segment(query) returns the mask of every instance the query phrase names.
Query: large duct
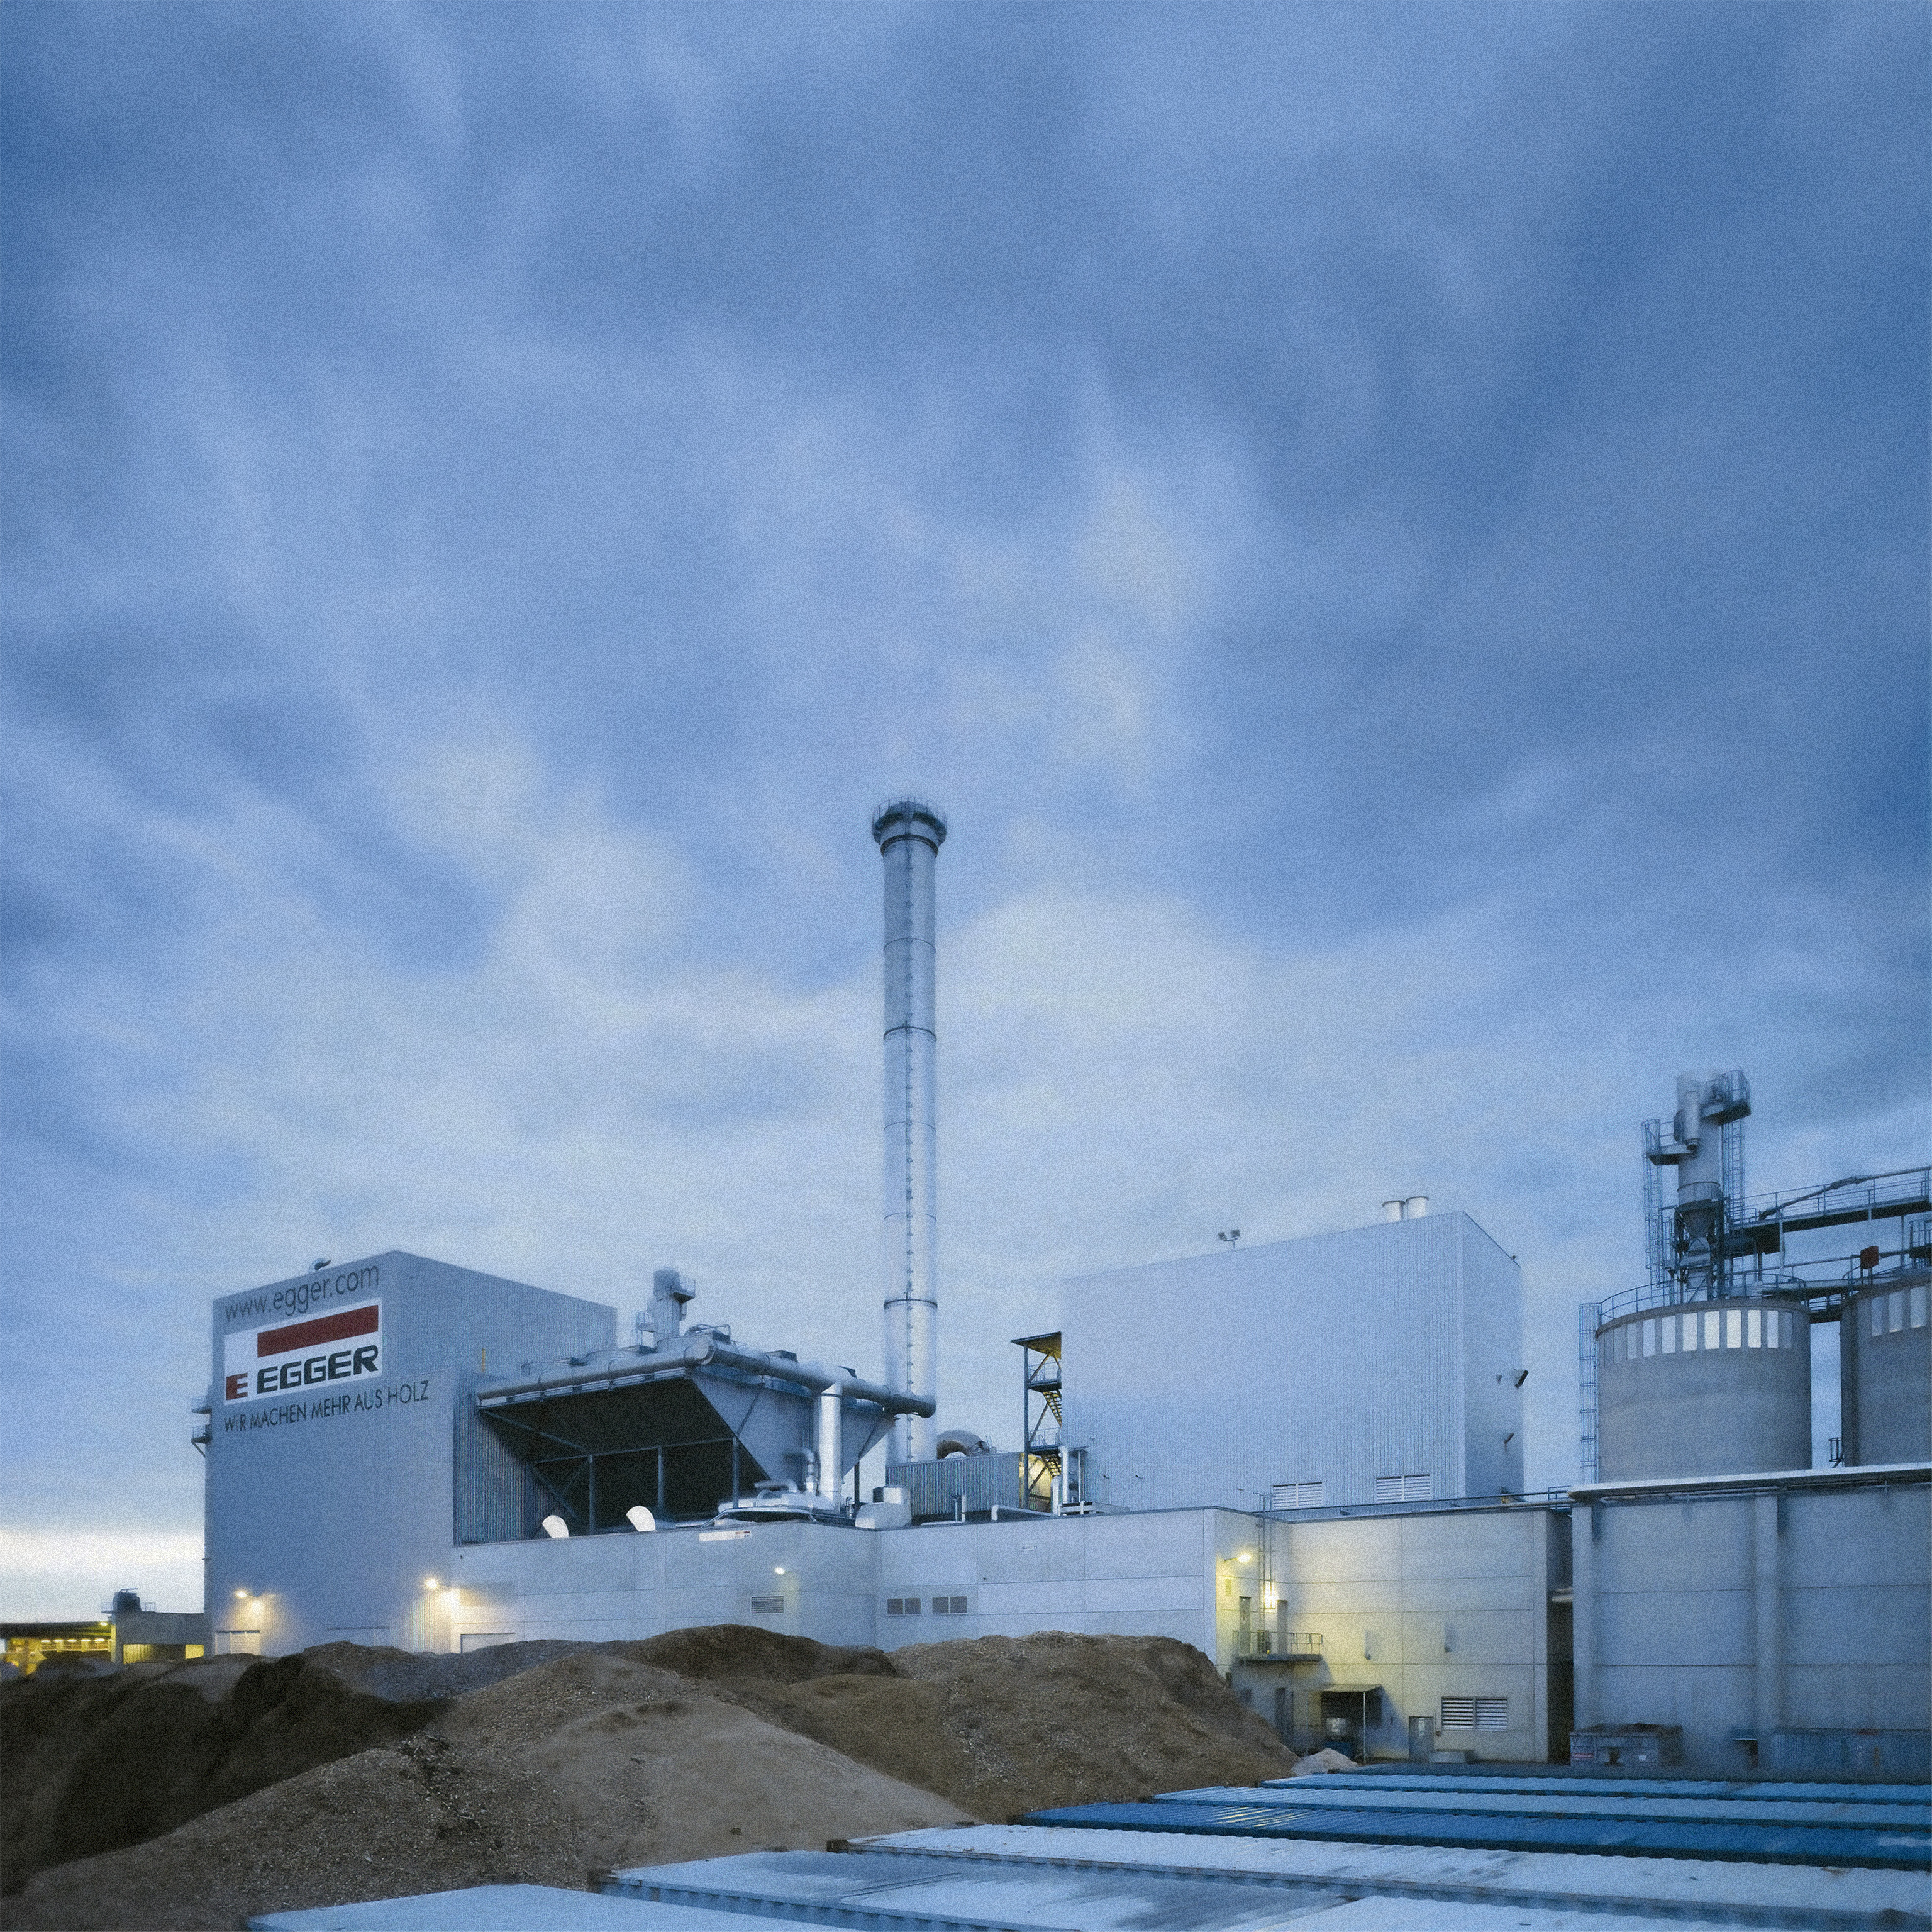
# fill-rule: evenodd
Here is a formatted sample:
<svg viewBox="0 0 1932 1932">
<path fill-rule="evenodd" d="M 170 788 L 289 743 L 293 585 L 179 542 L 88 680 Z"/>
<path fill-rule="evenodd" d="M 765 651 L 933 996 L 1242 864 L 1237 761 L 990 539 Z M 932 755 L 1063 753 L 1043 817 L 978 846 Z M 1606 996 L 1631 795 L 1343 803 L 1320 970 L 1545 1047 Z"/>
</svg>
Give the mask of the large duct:
<svg viewBox="0 0 1932 1932">
<path fill-rule="evenodd" d="M 890 1388 L 922 1401 L 926 1413 L 902 1414 L 894 1423 L 892 1462 L 922 1462 L 934 1458 L 937 1345 L 935 1138 L 935 867 L 946 828 L 938 811 L 918 800 L 905 797 L 885 805 L 874 814 L 871 828 L 884 860 L 884 1225 L 885 1268 L 886 1383 Z"/>
</svg>

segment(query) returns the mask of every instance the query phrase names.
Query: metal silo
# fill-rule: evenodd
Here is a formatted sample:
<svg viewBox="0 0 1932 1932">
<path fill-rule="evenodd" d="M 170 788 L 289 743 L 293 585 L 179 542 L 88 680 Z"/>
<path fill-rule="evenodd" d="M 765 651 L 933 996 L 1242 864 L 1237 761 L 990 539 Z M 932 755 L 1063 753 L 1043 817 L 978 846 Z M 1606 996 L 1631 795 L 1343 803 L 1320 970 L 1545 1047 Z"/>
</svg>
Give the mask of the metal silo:
<svg viewBox="0 0 1932 1932">
<path fill-rule="evenodd" d="M 902 798 L 879 808 L 870 828 L 884 860 L 884 1214 L 886 1382 L 894 1390 L 931 1401 L 936 1398 L 936 1185 L 935 868 L 938 850 L 947 834 L 944 819 L 935 808 L 915 799 Z M 934 1426 L 928 1413 L 902 1416 L 895 1422 L 892 1461 L 900 1463 L 931 1460 L 934 1454 Z"/>
<path fill-rule="evenodd" d="M 1928 1325 L 1928 1291 L 1932 1291 L 1932 1270 L 1920 1267 L 1887 1275 L 1865 1276 L 1846 1293 L 1840 1329 L 1841 1460 L 1846 1464 L 1888 1464 L 1932 1460 L 1932 1325 Z"/>
<path fill-rule="evenodd" d="M 1810 1318 L 1802 1301 L 1737 1296 L 1640 1311 L 1606 1322 L 1596 1333 L 1599 1480 L 1618 1481 L 1806 1468 L 1811 1460 Z"/>
</svg>

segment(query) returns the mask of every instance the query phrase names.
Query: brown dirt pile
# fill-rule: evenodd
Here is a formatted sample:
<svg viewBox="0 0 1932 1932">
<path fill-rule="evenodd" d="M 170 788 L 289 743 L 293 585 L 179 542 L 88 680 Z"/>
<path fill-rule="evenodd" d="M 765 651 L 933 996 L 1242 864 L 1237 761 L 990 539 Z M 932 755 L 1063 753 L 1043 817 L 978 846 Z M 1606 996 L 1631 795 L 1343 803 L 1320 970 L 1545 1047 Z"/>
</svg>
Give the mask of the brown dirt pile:
<svg viewBox="0 0 1932 1932">
<path fill-rule="evenodd" d="M 34 1732 L 52 1799 L 9 1760 L 6 1790 L 33 1814 L 22 1838 L 67 1858 L 0 1904 L 0 1921 L 23 1927 L 230 1927 L 247 1913 L 496 1882 L 583 1885 L 592 1869 L 789 1846 L 1209 1783 L 1245 1783 L 1290 1770 L 1296 1760 L 1234 1697 L 1202 1654 L 1172 1640 L 1050 1634 L 922 1646 L 887 1655 L 726 1625 L 618 1645 L 514 1645 L 456 1659 L 332 1646 L 265 1664 L 142 1667 L 85 1688 L 116 1695 L 83 1710 L 56 1700 L 7 1714 L 19 1685 L 0 1694 L 11 1735 Z M 144 1776 L 175 1806 L 195 1805 L 187 1821 L 122 1850 L 73 1852 L 91 1776 L 120 1793 L 113 1829 L 130 1831 L 166 1810 L 134 1802 Z M 253 1791 L 224 1801 L 211 1794 L 252 1780 Z"/>
<path fill-rule="evenodd" d="M 830 1676 L 787 1688 L 738 1684 L 739 1693 L 768 1714 L 884 1772 L 952 1798 L 965 1810 L 992 1820 L 1045 1807 L 1140 1798 L 1154 1792 L 1212 1784 L 1248 1784 L 1288 1773 L 1298 1761 L 1264 1722 L 1243 1707 L 1199 1651 L 1172 1639 L 1049 1633 L 913 1646 L 891 1653 L 895 1677 Z"/>
<path fill-rule="evenodd" d="M 580 1646 L 538 1642 L 510 1646 L 466 1657 L 420 1657 L 400 1652 L 334 1643 L 275 1660 L 228 1657 L 180 1664 L 142 1664 L 106 1676 L 42 1672 L 0 1688 L 0 1893 L 14 1892 L 39 1869 L 143 1841 L 200 1815 L 308 1769 L 415 1732 L 451 1699 Z"/>
<path fill-rule="evenodd" d="M 767 1722 L 730 1693 L 605 1651 L 566 1657 L 458 1700 L 414 1736 L 301 1773 L 141 1845 L 44 1870 L 4 1905 L 4 1923 L 23 1928 L 230 1928 L 248 1913 L 483 1884 L 524 1882 L 582 1887 L 597 1868 L 700 1858 L 746 1849 L 821 1847 L 828 1839 L 958 1822 L 963 1814 L 952 1802 L 901 1784 L 808 1738 Z"/>
</svg>

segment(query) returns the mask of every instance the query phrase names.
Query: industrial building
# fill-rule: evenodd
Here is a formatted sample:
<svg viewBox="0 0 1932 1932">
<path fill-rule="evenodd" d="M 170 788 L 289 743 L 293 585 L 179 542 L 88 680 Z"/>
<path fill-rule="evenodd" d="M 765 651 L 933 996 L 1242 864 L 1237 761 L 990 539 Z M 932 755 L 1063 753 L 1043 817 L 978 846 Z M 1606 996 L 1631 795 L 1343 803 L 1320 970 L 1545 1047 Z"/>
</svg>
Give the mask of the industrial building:
<svg viewBox="0 0 1932 1932">
<path fill-rule="evenodd" d="M 1520 1495 L 1523 1486 L 1521 1273 L 1512 1256 L 1464 1213 L 1426 1214 L 1420 1200 L 1396 1204 L 1400 1217 L 1334 1234 L 1252 1246 L 1082 1277 L 1065 1285 L 1062 1309 L 1064 1404 L 1067 1438 L 1084 1447 L 1088 1497 L 1102 1505 L 1139 1509 L 1214 1501 L 1300 1508 Z M 1162 1349 L 1158 1377 L 1148 1375 L 1148 1342 L 1183 1322 L 1215 1345 Z"/>
<path fill-rule="evenodd" d="M 31 1676 L 44 1664 L 118 1665 L 142 1662 L 179 1662 L 202 1657 L 208 1648 L 208 1622 L 203 1612 L 164 1612 L 143 1604 L 137 1591 L 116 1591 L 106 1613 L 97 1619 L 62 1621 L 20 1621 L 0 1622 L 0 1647 L 6 1664 L 24 1676 Z"/>
<path fill-rule="evenodd" d="M 1199 1647 L 1292 1744 L 1340 1742 L 1354 1755 L 1539 1760 L 1616 1753 L 1626 1736 L 1720 1775 L 1798 1766 L 1869 1772 L 1919 1762 L 1927 1738 L 1928 1539 L 1928 1174 L 1888 1176 L 1754 1202 L 1742 1190 L 1742 1074 L 1682 1082 L 1676 1120 L 1646 1130 L 1648 1284 L 1583 1313 L 1586 1483 L 1572 1496 L 1523 1494 L 1522 1286 L 1514 1258 L 1467 1215 L 1397 1199 L 1370 1226 L 1081 1277 L 1066 1284 L 1056 1328 L 1016 1339 L 1027 1426 L 1012 1452 L 939 1429 L 935 869 L 946 824 L 930 806 L 901 799 L 873 819 L 884 875 L 883 1376 L 698 1322 L 679 1272 L 659 1268 L 634 1336 L 620 1336 L 616 1308 L 392 1250 L 217 1301 L 206 1409 L 208 1606 L 216 1650 L 281 1653 L 333 1639 L 458 1651 L 537 1636 L 614 1640 L 722 1622 L 878 1646 L 1048 1629 L 1172 1636 Z M 1846 1416 L 1840 1468 L 1810 1470 L 1810 1324 L 1842 1319 Z M 1805 1259 L 1805 1238 L 1890 1216 L 1896 1243 Z M 861 1492 L 860 1459 L 889 1444 L 886 1484 Z M 1676 1168 L 1673 1204 L 1654 1184 Z"/>
</svg>

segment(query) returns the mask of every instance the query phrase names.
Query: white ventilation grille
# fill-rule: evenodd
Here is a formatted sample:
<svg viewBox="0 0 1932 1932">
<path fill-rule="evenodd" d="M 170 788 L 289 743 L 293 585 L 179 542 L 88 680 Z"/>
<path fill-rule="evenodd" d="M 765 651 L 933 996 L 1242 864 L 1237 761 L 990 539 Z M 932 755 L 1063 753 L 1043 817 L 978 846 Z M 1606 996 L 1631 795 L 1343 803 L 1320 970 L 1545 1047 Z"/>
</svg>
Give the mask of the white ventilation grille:
<svg viewBox="0 0 1932 1932">
<path fill-rule="evenodd" d="M 1375 1483 L 1375 1501 L 1378 1503 L 1396 1503 L 1431 1499 L 1432 1494 L 1432 1476 L 1429 1472 L 1376 1477 Z"/>
<path fill-rule="evenodd" d="M 750 1608 L 752 1614 L 772 1614 L 782 1612 L 785 1606 L 785 1600 L 782 1594 L 754 1594 L 751 1599 Z"/>
<path fill-rule="evenodd" d="M 1509 1729 L 1508 1697 L 1444 1696 L 1441 1700 L 1440 1728 L 1444 1730 L 1458 1730 L 1503 1731 Z"/>
<path fill-rule="evenodd" d="M 1325 1507 L 1325 1480 L 1285 1482 L 1274 1486 L 1276 1507 L 1286 1510 Z"/>
</svg>

